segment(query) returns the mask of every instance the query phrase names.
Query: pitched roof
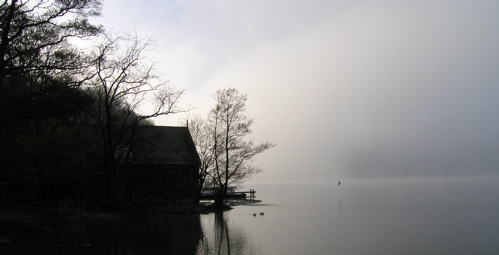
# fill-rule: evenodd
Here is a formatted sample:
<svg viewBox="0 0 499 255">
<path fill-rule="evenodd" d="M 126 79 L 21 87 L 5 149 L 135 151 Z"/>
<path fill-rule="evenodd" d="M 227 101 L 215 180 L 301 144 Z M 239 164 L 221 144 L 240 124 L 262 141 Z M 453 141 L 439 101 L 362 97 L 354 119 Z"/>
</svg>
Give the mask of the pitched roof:
<svg viewBox="0 0 499 255">
<path fill-rule="evenodd" d="M 163 164 L 186 165 L 200 164 L 200 160 L 190 133 L 188 127 L 155 126 L 138 126 L 132 147 L 132 163 L 139 164 Z"/>
</svg>

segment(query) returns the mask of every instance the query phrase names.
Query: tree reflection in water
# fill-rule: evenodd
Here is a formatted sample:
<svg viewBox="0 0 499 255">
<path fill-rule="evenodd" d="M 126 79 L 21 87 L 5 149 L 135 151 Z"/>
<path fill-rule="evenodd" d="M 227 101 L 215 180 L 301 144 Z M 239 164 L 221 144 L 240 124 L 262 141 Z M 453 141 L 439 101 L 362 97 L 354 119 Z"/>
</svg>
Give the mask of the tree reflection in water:
<svg viewBox="0 0 499 255">
<path fill-rule="evenodd" d="M 141 254 L 147 255 L 166 254 L 197 254 L 197 246 L 200 242 L 202 235 L 199 215 L 152 215 L 145 217 L 140 217 L 125 221 L 106 224 L 75 225 L 61 232 L 34 235 L 30 234 L 21 234 L 12 239 L 13 244 L 0 252 L 0 254 L 24 255 L 49 254 L 71 254 L 116 255 Z"/>
<path fill-rule="evenodd" d="M 24 255 L 49 254 L 71 254 L 116 255 L 139 254 L 149 255 L 164 254 L 222 255 L 237 254 L 248 255 L 261 253 L 257 248 L 248 244 L 247 237 L 242 227 L 234 224 L 243 222 L 237 221 L 230 221 L 229 213 L 217 212 L 203 215 L 152 215 L 119 222 L 105 224 L 75 225 L 63 231 L 37 235 L 21 234 L 12 239 L 13 244 L 5 249 L 0 250 L 0 254 Z"/>
<path fill-rule="evenodd" d="M 219 255 L 242 254 L 252 254 L 251 249 L 247 244 L 245 233 L 232 224 L 228 224 L 226 216 L 222 210 L 213 214 L 203 215 L 201 221 L 203 235 L 198 246 L 198 255 L 211 255 L 215 254 Z"/>
</svg>

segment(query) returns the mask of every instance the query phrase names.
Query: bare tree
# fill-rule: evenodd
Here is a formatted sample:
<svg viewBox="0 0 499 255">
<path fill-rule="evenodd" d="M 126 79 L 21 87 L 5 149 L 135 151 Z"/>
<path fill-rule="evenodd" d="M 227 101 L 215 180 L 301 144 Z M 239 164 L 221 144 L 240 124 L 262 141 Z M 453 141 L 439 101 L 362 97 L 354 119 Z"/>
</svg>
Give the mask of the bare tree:
<svg viewBox="0 0 499 255">
<path fill-rule="evenodd" d="M 6 147 L 5 143 L 19 129 L 19 125 L 26 125 L 26 122 L 32 121 L 35 113 L 39 119 L 43 117 L 57 115 L 59 111 L 55 113 L 52 111 L 38 112 L 36 103 L 43 97 L 50 97 L 63 91 L 68 91 L 68 87 L 78 87 L 84 79 L 81 75 L 86 58 L 68 41 L 72 38 L 84 38 L 96 35 L 101 32 L 101 27 L 90 23 L 89 18 L 100 15 L 100 0 L 5 0 L 0 2 L 0 123 L 1 139 L 0 151 Z M 25 123 L 18 123 L 21 118 Z"/>
<path fill-rule="evenodd" d="M 212 173 L 212 177 L 218 188 L 218 193 L 215 200 L 215 206 L 222 206 L 227 195 L 228 185 L 241 183 L 263 170 L 259 168 L 249 164 L 255 156 L 276 145 L 267 142 L 256 144 L 251 140 L 244 139 L 251 133 L 251 126 L 254 120 L 249 118 L 244 114 L 247 97 L 245 94 L 240 94 L 238 90 L 234 88 L 217 90 L 215 97 L 216 103 L 215 107 L 211 110 L 209 116 L 211 139 L 213 143 L 213 149 L 214 165 Z"/>
<path fill-rule="evenodd" d="M 162 81 L 155 72 L 153 63 L 143 56 L 151 44 L 151 40 L 141 40 L 135 35 L 111 35 L 107 34 L 94 53 L 92 71 L 95 75 L 88 83 L 88 87 L 94 95 L 96 101 L 92 116 L 100 128 L 102 143 L 104 166 L 107 178 L 106 193 L 106 199 L 119 200 L 125 184 L 127 163 L 134 145 L 129 142 L 133 139 L 136 126 L 150 122 L 150 118 L 186 111 L 178 106 L 179 99 L 186 92 L 169 85 L 167 81 Z M 125 162 L 124 168 L 120 170 L 115 153 L 120 150 L 127 153 L 119 159 Z"/>
<path fill-rule="evenodd" d="M 100 0 L 13 0 L 9 1 L 5 0 L 0 5 L 0 18 L 1 22 L 0 41 L 0 89 L 5 86 L 5 79 L 8 75 L 45 70 L 56 72 L 78 69 L 77 54 L 67 48 L 68 38 L 94 36 L 100 32 L 102 28 L 93 25 L 87 20 L 91 17 L 100 15 Z M 72 61 L 68 61 L 68 57 L 72 57 Z"/>
<path fill-rule="evenodd" d="M 197 192 L 196 203 L 200 201 L 202 193 L 203 193 L 206 187 L 213 186 L 213 179 L 210 175 L 213 169 L 214 163 L 214 156 L 212 134 L 211 136 L 212 127 L 208 124 L 207 120 L 203 118 L 199 115 L 189 116 L 184 122 L 184 125 L 188 127 L 192 137 L 198 153 L 200 160 L 201 164 L 200 165 L 198 178 L 199 184 Z"/>
</svg>

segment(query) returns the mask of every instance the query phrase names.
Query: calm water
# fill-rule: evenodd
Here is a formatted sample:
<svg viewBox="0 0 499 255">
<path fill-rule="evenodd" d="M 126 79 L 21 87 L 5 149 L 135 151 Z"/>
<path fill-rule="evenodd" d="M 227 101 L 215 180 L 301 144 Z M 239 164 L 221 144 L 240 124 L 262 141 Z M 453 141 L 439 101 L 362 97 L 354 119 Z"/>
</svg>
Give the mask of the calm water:
<svg viewBox="0 0 499 255">
<path fill-rule="evenodd" d="M 272 195 L 263 205 L 240 207 L 224 215 L 234 240 L 230 241 L 244 248 L 232 254 L 499 254 L 499 182 L 495 180 L 426 180 L 424 181 L 387 181 L 343 182 L 340 187 L 336 184 L 308 185 L 286 185 L 270 187 L 255 187 L 259 193 Z M 214 225 L 210 216 L 206 215 L 201 220 L 203 229 L 208 229 Z M 263 211 L 265 216 L 258 215 L 254 217 L 251 213 Z M 209 235 L 216 240 L 216 234 Z"/>
<path fill-rule="evenodd" d="M 228 212 L 216 214 L 154 217 L 115 224 L 81 227 L 71 234 L 47 235 L 19 239 L 7 252 L 11 254 L 246 254 L 444 254 L 499 254 L 499 180 L 495 179 L 453 180 L 449 179 L 427 180 L 342 181 L 342 185 L 333 184 L 297 185 L 253 185 L 249 188 L 257 189 L 257 196 L 263 203 L 250 206 L 238 206 Z"/>
</svg>

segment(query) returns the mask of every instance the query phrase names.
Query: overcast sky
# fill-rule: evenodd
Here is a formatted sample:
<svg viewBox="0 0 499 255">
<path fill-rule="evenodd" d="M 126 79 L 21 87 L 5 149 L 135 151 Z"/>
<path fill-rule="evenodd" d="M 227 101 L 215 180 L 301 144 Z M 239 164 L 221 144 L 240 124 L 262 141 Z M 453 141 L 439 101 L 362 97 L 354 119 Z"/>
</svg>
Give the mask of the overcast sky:
<svg viewBox="0 0 499 255">
<path fill-rule="evenodd" d="M 107 30 L 119 31 L 136 30 L 141 36 L 153 36 L 157 43 L 153 54 L 159 69 L 176 86 L 190 90 L 182 102 L 198 107 L 192 113 L 205 114 L 214 103 L 212 96 L 218 88 L 234 87 L 248 95 L 247 114 L 255 119 L 253 138 L 257 141 L 272 141 L 278 146 L 257 157 L 254 163 L 264 169 L 252 182 L 335 180 L 353 178 L 470 175 L 499 174 L 499 1 L 469 0 L 395 1 L 385 0 L 370 1 L 278 0 L 175 0 L 105 0 L 101 22 Z M 156 122 L 163 125 L 178 125 L 175 117 Z"/>
</svg>

